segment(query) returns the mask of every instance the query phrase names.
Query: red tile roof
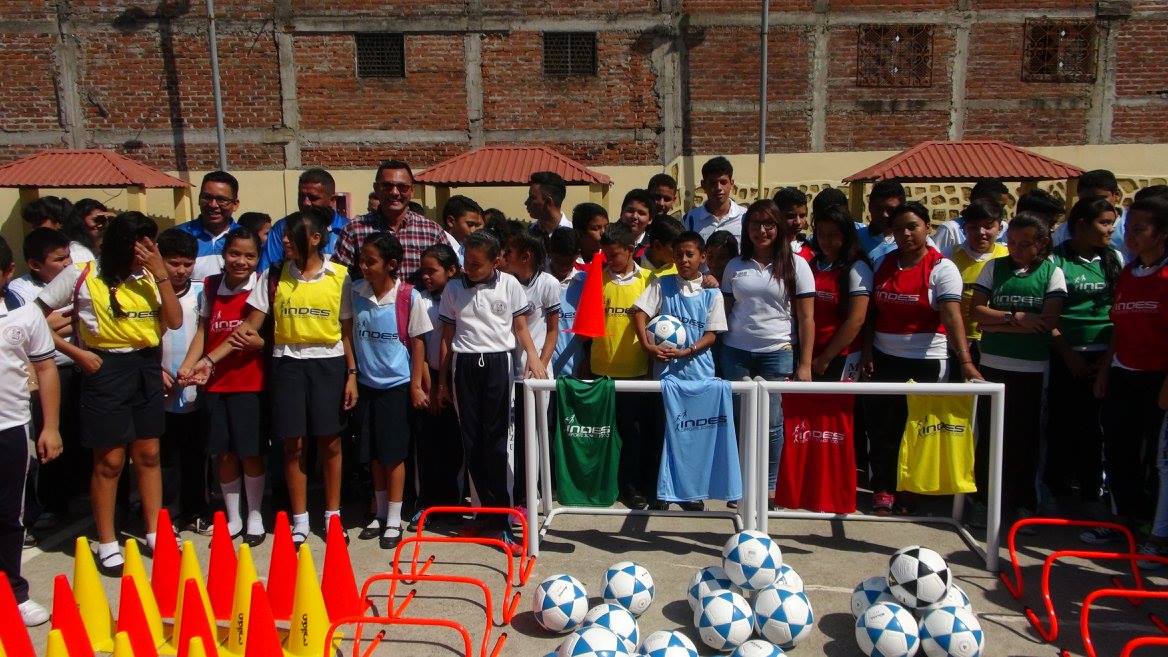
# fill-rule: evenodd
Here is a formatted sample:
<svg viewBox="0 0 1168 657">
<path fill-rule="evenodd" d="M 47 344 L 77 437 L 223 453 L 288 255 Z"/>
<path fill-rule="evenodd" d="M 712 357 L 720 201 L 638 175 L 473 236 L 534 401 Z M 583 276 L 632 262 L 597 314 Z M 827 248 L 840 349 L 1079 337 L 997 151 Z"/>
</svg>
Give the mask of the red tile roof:
<svg viewBox="0 0 1168 657">
<path fill-rule="evenodd" d="M 147 188 L 185 188 L 191 186 L 188 182 L 169 175 L 110 150 L 100 149 L 50 149 L 0 166 L 0 187 L 79 188 L 114 188 L 132 186 L 139 186 Z"/>
<path fill-rule="evenodd" d="M 993 140 L 972 140 L 968 141 L 926 141 L 846 178 L 845 182 L 862 181 L 897 180 L 906 182 L 945 181 L 969 181 L 983 179 L 998 179 L 1010 181 L 1023 181 L 1077 178 L 1083 173 L 1081 169 L 1004 142 Z"/>
<path fill-rule="evenodd" d="M 569 184 L 611 184 L 610 176 L 592 170 L 580 163 L 556 151 L 546 147 L 512 146 L 484 146 L 454 157 L 438 164 L 417 175 L 415 180 L 426 184 L 447 186 L 468 185 L 527 185 L 532 172 L 551 171 L 560 175 Z"/>
</svg>

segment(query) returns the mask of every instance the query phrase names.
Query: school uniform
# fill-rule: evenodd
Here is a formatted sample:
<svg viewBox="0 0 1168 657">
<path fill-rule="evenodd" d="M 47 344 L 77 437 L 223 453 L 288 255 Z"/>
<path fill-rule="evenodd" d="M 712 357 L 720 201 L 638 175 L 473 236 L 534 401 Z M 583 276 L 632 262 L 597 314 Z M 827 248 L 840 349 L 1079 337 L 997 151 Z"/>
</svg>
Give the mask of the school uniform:
<svg viewBox="0 0 1168 657">
<path fill-rule="evenodd" d="M 463 470 L 463 447 L 457 413 L 454 408 L 445 407 L 436 416 L 424 410 L 414 414 L 417 436 L 427 436 L 426 440 L 415 440 L 413 458 L 414 486 L 419 508 L 436 505 L 448 506 L 462 504 Z M 442 326 L 438 313 L 440 298 L 436 298 L 428 291 L 422 291 L 416 303 L 425 313 L 433 329 L 423 335 L 431 385 L 430 395 L 436 395 L 439 381 L 440 353 Z"/>
<path fill-rule="evenodd" d="M 718 217 L 712 214 L 704 203 L 688 211 L 682 219 L 682 223 L 686 230 L 697 232 L 706 240 L 716 231 L 723 230 L 730 232 L 741 244 L 743 223 L 747 208 L 731 200 L 729 209 L 726 215 L 722 217 Z"/>
<path fill-rule="evenodd" d="M 533 344 L 537 353 L 541 351 L 547 335 L 547 316 L 560 311 L 560 284 L 555 277 L 545 271 L 539 271 L 529 280 L 521 283 L 531 306 L 525 316 Z M 526 454 L 525 446 L 524 399 L 521 390 L 517 390 L 515 398 L 514 424 L 516 437 L 515 452 L 515 478 L 513 498 L 521 503 L 525 502 L 526 491 L 525 482 Z M 514 377 L 518 388 L 525 377 L 527 366 L 527 357 L 525 352 L 518 344 L 513 351 Z"/>
<path fill-rule="evenodd" d="M 557 339 L 551 363 L 551 373 L 552 377 L 569 376 L 576 376 L 583 354 L 584 340 L 574 334 L 571 330 L 576 318 L 576 309 L 579 303 L 583 289 L 585 275 L 574 269 L 560 284 L 559 306 L 560 310 Z"/>
<path fill-rule="evenodd" d="M 269 386 L 271 392 L 272 432 L 278 438 L 320 437 L 336 435 L 340 431 L 346 365 L 341 337 L 341 321 L 351 317 L 350 281 L 346 267 L 329 260 L 310 278 L 306 278 L 293 261 L 264 272 L 249 294 L 247 304 L 271 316 L 273 321 L 272 358 Z M 268 281 L 273 276 L 280 277 L 274 285 Z"/>
<path fill-rule="evenodd" d="M 723 299 L 719 290 L 702 288 L 702 276 L 692 280 L 682 279 L 680 275 L 674 274 L 655 278 L 634 304 L 650 318 L 665 314 L 678 318 L 685 330 L 686 340 L 679 348 L 691 347 L 707 332 L 725 332 L 727 328 Z M 676 358 L 666 363 L 653 362 L 654 378 L 661 379 L 667 376 L 688 380 L 706 380 L 714 377 L 714 362 L 711 348 L 706 348 L 695 354 L 682 358 Z"/>
<path fill-rule="evenodd" d="M 233 350 L 217 362 L 205 386 L 205 401 L 209 423 L 207 437 L 208 451 L 215 456 L 231 453 L 241 458 L 257 457 L 263 454 L 268 444 L 265 423 L 264 396 L 266 377 L 264 356 L 258 351 Z M 236 288 L 228 287 L 222 275 L 207 277 L 204 287 L 205 302 L 200 308 L 200 317 L 206 324 L 204 353 L 209 353 L 224 343 L 245 320 L 249 312 L 248 297 L 258 283 L 259 275 L 254 272 Z"/>
<path fill-rule="evenodd" d="M 815 291 L 814 312 L 815 338 L 812 357 L 819 357 L 838 332 L 846 319 L 848 306 L 843 297 L 871 297 L 873 271 L 870 265 L 861 259 L 851 264 L 846 274 L 847 281 L 845 289 L 839 268 L 833 263 L 823 263 L 810 249 L 800 254 L 809 262 L 814 277 Z M 816 379 L 828 381 L 858 380 L 858 370 L 862 347 L 862 334 L 858 334 L 852 343 L 846 346 L 833 358 L 824 374 Z"/>
<path fill-rule="evenodd" d="M 192 280 L 184 293 L 177 295 L 184 321 L 178 329 L 164 331 L 161 343 L 162 366 L 174 382 L 171 392 L 164 400 L 165 426 L 161 444 L 162 467 L 178 475 L 177 482 L 172 475 L 164 477 L 164 506 L 173 507 L 176 495 L 184 516 L 202 516 L 208 511 L 207 498 L 207 439 L 202 411 L 202 396 L 197 385 L 181 386 L 177 383 L 178 371 L 186 355 L 197 328 L 203 300 L 203 280 Z"/>
</svg>

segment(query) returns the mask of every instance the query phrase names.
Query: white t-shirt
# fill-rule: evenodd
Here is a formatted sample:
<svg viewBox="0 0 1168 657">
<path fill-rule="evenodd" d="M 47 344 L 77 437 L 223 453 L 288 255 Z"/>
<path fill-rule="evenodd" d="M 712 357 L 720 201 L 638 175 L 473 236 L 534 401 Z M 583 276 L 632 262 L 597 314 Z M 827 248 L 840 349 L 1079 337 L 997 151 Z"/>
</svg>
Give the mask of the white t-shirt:
<svg viewBox="0 0 1168 657">
<path fill-rule="evenodd" d="M 493 353 L 510 351 L 516 347 L 516 340 L 512 329 L 514 317 L 526 314 L 530 305 L 522 285 L 510 274 L 496 271 L 494 275 L 480 283 L 471 283 L 464 275 L 451 279 L 444 289 L 439 306 L 439 320 L 454 327 L 451 349 L 456 353 Z"/>
<path fill-rule="evenodd" d="M 651 280 L 649 285 L 634 304 L 651 318 L 660 314 L 661 300 L 661 286 L 660 279 L 655 277 Z M 724 300 L 721 294 L 716 294 L 705 319 L 705 331 L 724 332 L 728 329 L 724 308 Z M 701 294 L 703 290 L 702 277 L 692 280 L 686 280 L 677 275 L 679 294 L 685 297 L 692 297 Z"/>
<path fill-rule="evenodd" d="M 199 324 L 198 317 L 202 316 L 202 308 L 207 305 L 203 289 L 203 281 L 192 280 L 186 292 L 177 298 L 183 315 L 183 324 L 177 329 L 166 329 L 161 338 L 161 366 L 174 377 L 185 358 Z M 192 385 L 179 387 L 176 383 L 169 396 L 165 398 L 164 407 L 167 413 L 188 413 L 198 409 L 200 400 L 197 386 Z"/>
<path fill-rule="evenodd" d="M 30 363 L 52 359 L 55 350 L 51 331 L 39 306 L 31 303 L 10 311 L 0 302 L 0 378 L 0 431 L 26 425 L 31 422 L 29 381 Z"/>
<path fill-rule="evenodd" d="M 874 334 L 873 346 L 888 355 L 914 359 L 947 359 L 947 339 L 945 334 L 936 332 L 922 333 L 888 333 L 877 331 Z M 936 310 L 941 302 L 952 301 L 960 302 L 963 288 L 963 284 L 959 270 L 951 260 L 941 258 L 931 270 L 927 294 L 930 306 Z M 874 271 L 878 271 L 885 257 L 882 257 L 874 263 Z"/>
<path fill-rule="evenodd" d="M 447 243 L 452 249 L 456 256 L 460 266 L 464 265 L 465 246 L 459 243 L 455 237 L 450 233 L 444 230 L 445 239 Z"/>
<path fill-rule="evenodd" d="M 443 323 L 439 320 L 438 311 L 439 302 L 435 300 L 432 294 L 427 291 L 421 291 L 420 296 L 417 302 L 419 308 L 425 311 L 433 329 L 422 336 L 426 347 L 426 359 L 428 367 L 435 370 L 440 369 L 440 346 Z"/>
<path fill-rule="evenodd" d="M 84 324 L 92 333 L 97 334 L 97 320 L 93 310 L 93 300 L 87 284 L 77 285 L 83 269 L 71 266 L 61 271 L 57 277 L 43 288 L 37 298 L 46 307 L 52 310 L 59 310 L 73 303 L 74 288 L 78 289 L 74 306 L 74 313 L 78 322 Z M 114 353 L 129 353 L 138 350 L 133 347 L 120 347 L 105 350 Z M 100 271 L 98 265 L 95 261 L 87 276 L 100 276 Z M 139 271 L 131 274 L 131 278 L 136 280 L 150 275 L 145 271 Z M 79 336 L 77 336 L 79 345 L 83 347 Z"/>
<path fill-rule="evenodd" d="M 727 264 L 722 281 L 722 292 L 733 299 L 729 320 L 729 330 L 722 339 L 725 345 L 746 351 L 759 353 L 776 352 L 792 342 L 793 336 L 791 299 L 783 282 L 774 276 L 772 265 L 761 266 L 757 261 L 735 257 Z M 814 277 L 809 265 L 802 257 L 791 255 L 795 277 L 795 298 L 812 297 L 815 292 Z"/>
<path fill-rule="evenodd" d="M 69 246 L 71 259 L 74 264 L 88 262 L 96 260 L 95 254 L 88 247 L 78 242 L 72 241 Z"/>
<path fill-rule="evenodd" d="M 746 207 L 738 204 L 731 199 L 728 213 L 722 218 L 715 217 L 704 204 L 692 209 L 683 216 L 682 223 L 686 230 L 691 230 L 699 233 L 706 241 L 715 232 L 719 230 L 725 230 L 731 233 L 741 242 L 743 225 L 743 218 L 746 212 Z"/>
<path fill-rule="evenodd" d="M 541 351 L 547 335 L 547 317 L 552 313 L 558 313 L 560 308 L 561 285 L 554 276 L 541 270 L 523 287 L 531 308 L 525 315 L 533 344 L 537 353 Z M 516 344 L 513 357 L 514 373 L 517 380 L 525 377 L 527 359 L 525 351 Z"/>
<path fill-rule="evenodd" d="M 337 275 L 344 276 L 341 292 L 340 309 L 340 320 L 352 319 L 350 282 L 347 268 L 326 262 L 322 266 L 311 279 L 306 279 L 293 261 L 285 261 L 284 265 L 295 279 L 304 282 L 317 282 L 327 275 Z M 275 357 L 288 357 L 302 359 L 332 358 L 345 355 L 342 341 L 338 340 L 334 345 L 273 345 L 271 354 Z M 266 314 L 270 311 L 269 288 L 269 269 L 264 272 L 249 293 L 247 304 Z"/>
<path fill-rule="evenodd" d="M 46 285 L 38 279 L 34 278 L 30 272 L 10 281 L 8 289 L 21 298 L 24 305 L 31 304 L 37 299 L 40 292 Z M 73 363 L 71 359 L 59 351 L 54 351 L 54 361 L 59 366 L 67 366 Z M 71 309 L 71 304 L 59 310 L 68 313 Z"/>
</svg>

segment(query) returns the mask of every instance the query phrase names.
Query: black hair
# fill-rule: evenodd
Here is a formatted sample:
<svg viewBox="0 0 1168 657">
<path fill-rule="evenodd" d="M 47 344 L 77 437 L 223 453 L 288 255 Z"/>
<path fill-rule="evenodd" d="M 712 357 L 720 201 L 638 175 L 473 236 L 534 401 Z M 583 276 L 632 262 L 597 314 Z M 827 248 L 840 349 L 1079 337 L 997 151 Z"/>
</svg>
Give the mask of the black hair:
<svg viewBox="0 0 1168 657">
<path fill-rule="evenodd" d="M 705 248 L 707 251 L 720 248 L 725 248 L 728 252 L 730 258 L 739 256 L 739 241 L 733 234 L 725 230 L 717 230 L 712 233 L 705 243 Z"/>
<path fill-rule="evenodd" d="M 200 186 L 200 190 L 208 183 L 219 183 L 226 184 L 231 188 L 233 197 L 238 197 L 239 184 L 237 179 L 231 174 L 224 171 L 216 170 L 208 173 L 203 176 Z"/>
<path fill-rule="evenodd" d="M 574 256 L 578 255 L 580 250 L 579 243 L 579 237 L 575 229 L 562 226 L 556 228 L 549 237 L 547 247 L 547 251 L 549 255 L 569 255 Z"/>
<path fill-rule="evenodd" d="M 397 270 L 401 266 L 404 255 L 404 248 L 396 236 L 390 232 L 379 232 L 366 240 L 361 248 L 372 246 L 378 253 L 380 258 L 387 263 L 392 260 L 397 260 L 397 267 L 390 274 L 396 278 Z"/>
<path fill-rule="evenodd" d="M 477 202 L 470 198 L 464 195 L 454 195 L 449 198 L 443 206 L 441 213 L 443 221 L 448 217 L 453 217 L 458 218 L 469 212 L 473 212 L 482 215 L 484 211 Z"/>
<path fill-rule="evenodd" d="M 298 185 L 311 184 L 320 184 L 331 198 L 335 193 L 336 186 L 334 177 L 329 172 L 322 168 L 310 168 L 301 173 L 298 179 Z"/>
<path fill-rule="evenodd" d="M 506 222 L 506 215 L 500 210 L 496 208 L 489 208 L 483 211 L 482 215 L 484 222 L 484 228 L 488 230 L 496 229 L 502 223 Z"/>
<path fill-rule="evenodd" d="M 675 190 L 675 191 L 679 189 L 676 179 L 668 174 L 663 173 L 659 173 L 652 176 L 645 187 L 650 190 L 656 187 L 666 187 Z"/>
<path fill-rule="evenodd" d="M 244 240 L 252 242 L 258 253 L 262 250 L 261 240 L 256 232 L 242 225 L 228 233 L 224 242 L 224 249 L 230 247 L 234 242 Z"/>
<path fill-rule="evenodd" d="M 723 156 L 716 156 L 706 161 L 701 168 L 701 175 L 703 180 L 716 178 L 725 175 L 733 177 L 733 167 L 729 160 Z"/>
<path fill-rule="evenodd" d="M 781 211 L 785 211 L 800 206 L 806 206 L 808 203 L 807 195 L 802 191 L 794 187 L 783 187 L 776 192 L 773 198 L 774 201 Z"/>
<path fill-rule="evenodd" d="M 289 242 L 295 245 L 299 257 L 306 261 L 309 256 L 310 238 L 313 233 L 317 233 L 322 236 L 317 246 L 317 253 L 322 255 L 328 241 L 326 235 L 327 228 L 332 221 L 331 210 L 315 206 L 310 206 L 292 213 L 286 219 L 285 235 Z"/>
<path fill-rule="evenodd" d="M 7 240 L 0 236 L 0 272 L 6 272 L 14 266 L 15 262 L 13 252 Z"/>
<path fill-rule="evenodd" d="M 546 250 L 544 244 L 544 240 L 527 230 L 522 230 L 509 236 L 507 242 L 509 248 L 520 253 L 527 253 L 531 254 L 535 269 L 537 272 L 542 270 L 546 256 Z"/>
<path fill-rule="evenodd" d="M 1000 204 L 1002 195 L 1010 194 L 1008 188 L 1002 181 L 994 179 L 984 179 L 977 182 L 973 187 L 970 194 L 970 201 L 980 198 L 989 198 Z"/>
<path fill-rule="evenodd" d="M 829 263 L 835 267 L 839 287 L 843 292 L 837 309 L 841 318 L 846 317 L 851 300 L 850 273 L 853 265 L 858 261 L 865 262 L 870 268 L 872 264 L 860 242 L 854 220 L 846 208 L 839 206 L 831 206 L 816 216 L 812 231 L 823 224 L 833 224 L 842 236 L 841 250 L 835 262 Z M 825 260 L 825 256 L 816 239 L 808 242 L 818 258 Z"/>
<path fill-rule="evenodd" d="M 421 253 L 420 258 L 431 257 L 444 269 L 449 269 L 453 268 L 456 272 L 461 269 L 457 255 L 449 244 L 443 243 L 438 243 L 428 247 Z"/>
<path fill-rule="evenodd" d="M 515 219 L 509 219 L 485 229 L 493 235 L 499 242 L 501 246 L 506 245 L 513 235 L 523 232 L 528 232 L 531 224 Z"/>
<path fill-rule="evenodd" d="M 549 171 L 541 171 L 532 173 L 529 179 L 529 184 L 537 185 L 541 190 L 550 197 L 557 207 L 561 206 L 566 196 L 566 182 L 559 174 Z"/>
<path fill-rule="evenodd" d="M 625 195 L 622 201 L 621 208 L 622 212 L 629 202 L 634 201 L 643 205 L 652 216 L 655 205 L 652 197 L 646 189 L 634 188 Z"/>
<path fill-rule="evenodd" d="M 842 207 L 847 208 L 849 201 L 847 195 L 840 189 L 833 187 L 826 187 L 815 195 L 811 203 L 812 218 L 827 211 L 833 207 Z"/>
<path fill-rule="evenodd" d="M 697 244 L 699 250 L 704 251 L 706 246 L 706 242 L 698 232 L 686 230 L 676 235 L 670 244 L 674 246 L 681 244 L 691 242 Z"/>
<path fill-rule="evenodd" d="M 597 216 L 604 216 L 607 221 L 608 213 L 604 207 L 598 204 L 590 202 L 584 202 L 576 205 L 573 209 L 571 218 L 573 229 L 580 232 L 584 232 L 593 218 Z"/>
<path fill-rule="evenodd" d="M 412 184 L 415 179 L 412 170 L 409 164 L 401 160 L 395 159 L 389 159 L 381 162 L 378 167 L 375 174 L 375 181 L 380 179 L 382 172 L 389 170 L 405 170 L 408 174 Z"/>
<path fill-rule="evenodd" d="M 109 286 L 115 287 L 131 276 L 135 259 L 134 246 L 140 240 L 146 238 L 153 240 L 158 234 L 158 225 L 143 213 L 135 211 L 121 212 L 112 219 L 105 228 L 101 252 L 97 256 L 101 279 Z"/>
<path fill-rule="evenodd" d="M 1105 212 L 1113 212 L 1118 216 L 1117 209 L 1107 199 L 1100 197 L 1093 197 L 1076 202 L 1069 213 L 1066 222 L 1068 235 L 1073 237 L 1080 223 L 1093 220 Z M 1123 267 L 1116 252 L 1109 244 L 1097 249 L 1095 253 L 1101 257 L 1102 267 L 1109 292 L 1113 290 Z M 1054 248 L 1055 253 L 1064 257 L 1072 257 L 1072 244 L 1073 240 L 1069 239 Z"/>
<path fill-rule="evenodd" d="M 488 257 L 493 261 L 499 256 L 501 248 L 500 241 L 491 231 L 483 230 L 471 234 L 467 238 L 464 244 L 464 251 L 469 251 L 473 249 L 480 249 L 485 250 Z"/>
<path fill-rule="evenodd" d="M 772 270 L 775 278 L 783 283 L 788 297 L 793 299 L 795 292 L 795 266 L 789 238 L 780 230 L 776 233 L 772 248 Z M 783 226 L 783 218 L 780 210 L 773 200 L 767 199 L 761 199 L 751 203 L 742 219 L 742 228 L 745 233 L 748 229 L 749 218 L 760 214 L 778 226 Z M 751 260 L 755 254 L 755 246 L 749 236 L 742 240 L 740 256 L 744 262 Z"/>
<path fill-rule="evenodd" d="M 614 222 L 607 225 L 600 239 L 601 245 L 617 245 L 630 250 L 634 248 L 635 242 L 635 238 L 630 228 L 622 222 Z"/>
<path fill-rule="evenodd" d="M 160 253 L 164 258 L 171 257 L 181 257 L 195 259 L 198 254 L 198 241 L 192 234 L 177 228 L 169 228 L 158 234 L 157 245 Z"/>
<path fill-rule="evenodd" d="M 1086 189 L 1103 189 L 1115 194 L 1121 194 L 1117 178 L 1113 172 L 1103 169 L 1098 169 L 1085 172 L 1079 177 L 1077 186 L 1079 190 Z"/>
<path fill-rule="evenodd" d="M 272 223 L 271 217 L 266 213 L 253 211 L 244 213 L 236 220 L 240 227 L 244 228 L 253 233 L 258 234 L 263 227 Z"/>
<path fill-rule="evenodd" d="M 1137 191 L 1134 196 L 1134 200 L 1137 201 L 1147 198 L 1152 198 L 1157 197 L 1164 198 L 1168 198 L 1168 185 L 1151 185 Z"/>
<path fill-rule="evenodd" d="M 659 243 L 672 244 L 675 239 L 684 232 L 684 226 L 678 220 L 666 215 L 658 215 L 646 229 L 647 236 L 650 244 Z"/>
<path fill-rule="evenodd" d="M 988 197 L 971 198 L 971 202 L 962 210 L 961 217 L 962 224 L 970 221 L 995 220 L 1000 222 L 1003 215 L 1003 209 L 996 199 Z"/>
<path fill-rule="evenodd" d="M 60 230 L 71 240 L 79 243 L 92 250 L 95 245 L 85 226 L 84 218 L 94 211 L 107 212 L 107 207 L 99 201 L 89 198 L 84 198 L 74 204 L 69 214 L 65 219 Z"/>
<path fill-rule="evenodd" d="M 23 208 L 21 214 L 24 221 L 30 224 L 37 226 L 51 220 L 59 224 L 63 224 L 73 208 L 73 204 L 65 198 L 54 196 L 44 196 L 33 201 Z"/>
<path fill-rule="evenodd" d="M 904 187 L 899 181 L 891 180 L 882 180 L 873 184 L 872 189 L 869 194 L 869 201 L 892 198 L 897 198 L 903 202 L 906 198 L 906 193 Z"/>
<path fill-rule="evenodd" d="M 23 239 L 22 251 L 25 260 L 43 262 L 52 251 L 63 248 L 68 249 L 70 244 L 68 237 L 61 231 L 45 227 L 32 229 Z"/>
<path fill-rule="evenodd" d="M 1153 197 L 1141 199 L 1132 203 L 1128 210 L 1128 217 L 1133 212 L 1141 212 L 1149 214 L 1151 216 L 1153 228 L 1156 232 L 1161 234 L 1168 233 L 1168 199 L 1161 197 L 1153 196 Z"/>
<path fill-rule="evenodd" d="M 920 217 L 924 222 L 927 229 L 931 224 L 931 217 L 927 208 L 921 203 L 917 201 L 906 201 L 891 211 L 889 218 L 889 225 L 892 225 L 896 218 L 903 214 L 913 214 Z"/>
<path fill-rule="evenodd" d="M 1017 212 L 1031 212 L 1048 218 L 1048 223 L 1053 223 L 1058 217 L 1066 212 L 1065 204 L 1061 199 L 1044 190 L 1035 188 L 1022 195 L 1018 200 L 1015 207 Z"/>
<path fill-rule="evenodd" d="M 1012 230 L 1016 229 L 1021 230 L 1032 228 L 1035 232 L 1035 236 L 1041 240 L 1045 240 L 1047 244 L 1044 249 L 1040 252 L 1039 257 L 1044 258 L 1050 253 L 1051 247 L 1050 243 L 1051 235 L 1050 227 L 1045 218 L 1037 214 L 1030 212 L 1019 212 L 1009 221 L 1008 230 Z"/>
</svg>

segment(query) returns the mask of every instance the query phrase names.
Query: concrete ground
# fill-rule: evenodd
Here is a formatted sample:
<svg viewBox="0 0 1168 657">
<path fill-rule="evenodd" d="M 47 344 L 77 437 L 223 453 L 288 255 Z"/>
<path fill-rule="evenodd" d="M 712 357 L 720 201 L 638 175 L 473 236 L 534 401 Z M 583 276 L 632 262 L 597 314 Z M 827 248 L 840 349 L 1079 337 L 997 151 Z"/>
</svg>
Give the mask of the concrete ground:
<svg viewBox="0 0 1168 657">
<path fill-rule="evenodd" d="M 922 544 L 946 556 L 958 582 L 969 595 L 987 636 L 987 653 L 996 657 L 1054 655 L 1055 648 L 1038 640 L 1013 599 L 953 531 L 938 525 L 889 523 L 770 520 L 770 533 L 782 546 L 784 558 L 803 578 L 816 615 L 816 632 L 793 652 L 799 655 L 862 656 L 853 638 L 854 623 L 848 608 L 851 590 L 862 578 L 883 573 L 890 553 L 905 545 Z M 530 610 L 532 591 L 544 577 L 565 572 L 582 580 L 596 604 L 604 570 L 616 561 L 631 560 L 648 568 L 656 581 L 657 598 L 639 622 L 642 637 L 656 630 L 683 630 L 700 646 L 684 594 L 690 578 L 700 567 L 720 563 L 720 547 L 733 529 L 729 520 L 692 518 L 559 516 L 547 536 L 500 655 L 540 657 L 555 649 L 561 639 L 538 628 Z M 1061 629 L 1056 645 L 1084 655 L 1078 632 L 1078 611 L 1084 595 L 1107 584 L 1113 567 L 1073 561 L 1057 567 L 1052 582 Z M 42 547 L 25 551 L 24 572 L 32 584 L 32 597 L 49 606 L 54 575 L 72 572 L 72 536 L 93 531 L 85 518 L 42 539 Z M 1117 655 L 1129 638 L 1155 632 L 1145 613 L 1157 610 L 1168 619 L 1168 604 L 1147 604 L 1138 610 L 1121 601 L 1111 601 L 1092 614 L 1092 635 L 1099 655 Z M 478 593 L 451 584 L 422 587 L 408 615 L 448 617 L 468 625 L 477 655 L 484 617 Z M 497 608 L 501 603 L 504 562 L 500 553 L 483 547 L 437 546 L 435 572 L 481 577 L 491 585 Z M 452 656 L 463 654 L 454 634 L 440 629 L 395 627 L 373 655 Z M 1072 531 L 1055 531 L 1021 539 L 1028 603 L 1039 608 L 1038 583 L 1041 559 L 1053 548 L 1082 548 Z M 356 541 L 357 529 L 351 529 L 351 554 L 358 580 L 388 567 L 389 556 L 372 542 Z M 254 551 L 261 578 L 266 576 L 271 540 Z M 48 624 L 31 630 L 34 645 L 43 654 Z M 323 560 L 324 543 L 316 535 L 309 541 L 319 570 Z M 183 534 L 198 546 L 205 569 L 207 537 Z M 117 586 L 113 579 L 105 579 L 107 594 L 116 612 Z M 1164 587 L 1168 580 L 1153 577 L 1148 587 Z M 384 588 L 375 601 L 380 609 L 385 609 Z M 353 654 L 349 643 L 342 645 L 346 656 Z"/>
</svg>

